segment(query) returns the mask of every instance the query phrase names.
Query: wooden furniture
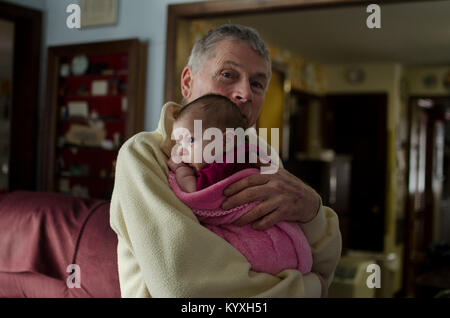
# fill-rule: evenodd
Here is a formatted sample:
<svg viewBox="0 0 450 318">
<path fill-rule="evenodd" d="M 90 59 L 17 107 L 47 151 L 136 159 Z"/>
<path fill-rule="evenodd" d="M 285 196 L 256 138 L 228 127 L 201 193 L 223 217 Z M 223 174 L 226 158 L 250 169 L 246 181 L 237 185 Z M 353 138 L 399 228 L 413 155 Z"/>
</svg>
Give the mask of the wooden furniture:
<svg viewBox="0 0 450 318">
<path fill-rule="evenodd" d="M 145 44 L 135 39 L 108 42 L 50 47 L 48 51 L 47 97 L 45 120 L 41 134 L 42 145 L 41 190 L 58 192 L 100 199 L 110 199 L 114 183 L 115 162 L 120 146 L 126 140 L 143 129 L 143 122 L 145 77 L 147 49 Z"/>
</svg>

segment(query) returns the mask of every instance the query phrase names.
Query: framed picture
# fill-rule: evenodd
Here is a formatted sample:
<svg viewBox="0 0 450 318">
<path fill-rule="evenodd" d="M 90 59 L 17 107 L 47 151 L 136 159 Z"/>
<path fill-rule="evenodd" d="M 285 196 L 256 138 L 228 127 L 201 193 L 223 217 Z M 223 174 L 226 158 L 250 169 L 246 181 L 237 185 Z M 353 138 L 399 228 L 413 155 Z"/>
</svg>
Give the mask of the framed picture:
<svg viewBox="0 0 450 318">
<path fill-rule="evenodd" d="M 81 28 L 96 26 L 113 25 L 117 23 L 118 11 L 118 0 L 80 0 L 81 16 Z"/>
</svg>

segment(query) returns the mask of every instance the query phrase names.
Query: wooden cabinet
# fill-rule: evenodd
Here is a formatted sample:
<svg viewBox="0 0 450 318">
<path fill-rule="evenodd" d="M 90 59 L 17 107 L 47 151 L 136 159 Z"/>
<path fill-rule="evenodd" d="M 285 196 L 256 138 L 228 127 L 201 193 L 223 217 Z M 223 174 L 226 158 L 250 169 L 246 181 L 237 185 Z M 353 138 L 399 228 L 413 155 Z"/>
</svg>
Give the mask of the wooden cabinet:
<svg viewBox="0 0 450 318">
<path fill-rule="evenodd" d="M 145 77 L 147 49 L 146 44 L 134 39 L 109 42 L 51 47 L 48 50 L 47 99 L 45 111 L 45 122 L 41 131 L 41 149 L 42 159 L 40 188 L 44 190 L 102 199 L 110 199 L 114 183 L 115 162 L 119 149 L 124 141 L 143 129 Z"/>
</svg>

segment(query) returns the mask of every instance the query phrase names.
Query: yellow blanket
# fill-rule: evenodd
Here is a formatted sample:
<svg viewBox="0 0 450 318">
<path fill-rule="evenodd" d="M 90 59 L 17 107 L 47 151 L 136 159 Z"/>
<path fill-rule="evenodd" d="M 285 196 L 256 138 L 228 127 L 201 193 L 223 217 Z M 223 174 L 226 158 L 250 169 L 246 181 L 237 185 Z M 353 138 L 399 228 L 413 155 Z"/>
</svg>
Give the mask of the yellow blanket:
<svg viewBox="0 0 450 318">
<path fill-rule="evenodd" d="M 129 139 L 120 150 L 117 161 L 115 183 L 110 210 L 111 226 L 118 236 L 118 264 L 120 285 L 122 297 L 320 297 L 321 293 L 320 281 L 316 274 L 310 273 L 304 276 L 297 270 L 284 270 L 276 276 L 250 271 L 250 265 L 244 256 L 230 244 L 200 224 L 191 210 L 178 199 L 169 187 L 166 161 L 174 142 L 170 138 L 174 117 L 181 106 L 174 103 L 168 103 L 163 106 L 158 129 L 152 132 L 142 132 Z M 341 252 L 341 237 L 336 213 L 329 208 L 322 206 L 316 218 L 307 224 L 300 224 L 311 246 L 314 260 L 312 272 L 321 273 L 330 283 Z"/>
</svg>

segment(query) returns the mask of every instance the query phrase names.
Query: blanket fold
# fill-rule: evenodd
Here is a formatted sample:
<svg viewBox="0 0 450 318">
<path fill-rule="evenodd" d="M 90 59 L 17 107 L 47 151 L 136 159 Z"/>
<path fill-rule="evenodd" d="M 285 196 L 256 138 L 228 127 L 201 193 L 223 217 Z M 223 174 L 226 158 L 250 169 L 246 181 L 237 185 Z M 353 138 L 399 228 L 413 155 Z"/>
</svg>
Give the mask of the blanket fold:
<svg viewBox="0 0 450 318">
<path fill-rule="evenodd" d="M 175 173 L 169 171 L 169 183 L 176 196 L 185 204 L 190 207 L 201 223 L 206 227 L 230 243 L 244 255 L 252 266 L 252 271 L 269 273 L 274 275 L 286 269 L 296 269 L 305 274 L 311 271 L 312 263 L 312 253 L 308 242 L 300 227 L 295 222 L 280 222 L 267 230 L 261 231 L 253 229 L 251 224 L 243 226 L 236 226 L 232 223 L 260 203 L 257 201 L 242 205 L 229 210 L 224 210 L 219 207 L 226 198 L 222 192 L 228 185 L 248 176 L 259 173 L 258 169 L 251 168 L 242 170 L 206 188 L 192 193 L 184 192 L 177 183 Z"/>
</svg>

